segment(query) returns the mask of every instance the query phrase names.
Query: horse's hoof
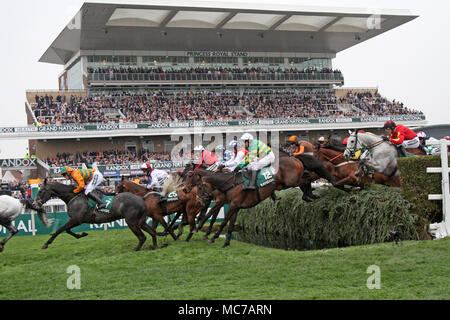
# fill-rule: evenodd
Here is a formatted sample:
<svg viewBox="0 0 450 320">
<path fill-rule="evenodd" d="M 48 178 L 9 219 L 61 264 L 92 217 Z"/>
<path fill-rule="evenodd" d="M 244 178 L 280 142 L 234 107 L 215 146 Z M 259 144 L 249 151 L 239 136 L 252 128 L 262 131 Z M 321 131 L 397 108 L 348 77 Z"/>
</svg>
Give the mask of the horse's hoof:
<svg viewBox="0 0 450 320">
<path fill-rule="evenodd" d="M 48 248 L 48 245 L 46 244 L 41 248 L 44 250 Z"/>
<path fill-rule="evenodd" d="M 303 197 L 302 200 L 306 202 L 312 202 L 312 200 L 306 197 Z"/>
<path fill-rule="evenodd" d="M 208 240 L 208 243 L 213 243 L 216 241 L 214 240 L 216 239 L 212 238 Z"/>
<path fill-rule="evenodd" d="M 4 248 L 2 244 L 0 247 L 0 252 L 3 252 Z"/>
<path fill-rule="evenodd" d="M 162 244 L 160 248 L 163 249 L 161 248 L 165 248 L 169 246 L 169 244 Z"/>
<path fill-rule="evenodd" d="M 208 240 L 208 235 L 205 235 L 201 238 L 204 240 Z"/>
<path fill-rule="evenodd" d="M 225 243 L 222 247 L 223 248 L 225 248 L 230 245 L 229 243 Z"/>
</svg>

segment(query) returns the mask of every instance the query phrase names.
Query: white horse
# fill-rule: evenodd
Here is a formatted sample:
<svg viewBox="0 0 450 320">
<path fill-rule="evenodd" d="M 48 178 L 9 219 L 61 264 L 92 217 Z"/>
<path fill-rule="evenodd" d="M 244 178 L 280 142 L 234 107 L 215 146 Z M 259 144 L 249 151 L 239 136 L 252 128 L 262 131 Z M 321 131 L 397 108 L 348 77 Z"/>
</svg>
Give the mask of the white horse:
<svg viewBox="0 0 450 320">
<path fill-rule="evenodd" d="M 36 210 L 30 200 L 20 200 L 10 196 L 6 195 L 0 195 L 0 224 L 11 232 L 0 242 L 0 252 L 2 252 L 7 241 L 15 235 L 18 231 L 12 222 L 20 216 L 25 210 L 27 208 L 34 210 Z M 44 211 L 40 210 L 37 210 L 38 216 L 43 223 L 48 227 L 51 225 L 51 221 L 47 217 Z"/>
<path fill-rule="evenodd" d="M 388 176 L 398 176 L 400 173 L 397 167 L 397 152 L 396 147 L 389 142 L 384 140 L 383 137 L 374 134 L 364 133 L 358 133 L 358 131 L 349 131 L 350 135 L 348 139 L 347 147 L 343 155 L 348 159 L 352 158 L 356 151 L 362 148 L 364 150 L 361 155 L 359 160 L 366 166 L 375 171 Z"/>
</svg>

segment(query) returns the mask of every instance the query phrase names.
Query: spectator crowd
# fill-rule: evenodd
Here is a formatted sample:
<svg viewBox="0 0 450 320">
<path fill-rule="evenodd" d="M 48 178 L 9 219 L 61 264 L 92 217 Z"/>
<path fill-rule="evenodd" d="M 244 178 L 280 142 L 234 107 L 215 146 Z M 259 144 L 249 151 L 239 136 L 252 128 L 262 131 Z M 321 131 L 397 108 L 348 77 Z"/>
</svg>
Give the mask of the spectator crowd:
<svg viewBox="0 0 450 320">
<path fill-rule="evenodd" d="M 371 92 L 357 93 L 349 92 L 346 97 L 338 99 L 333 89 L 313 89 L 291 90 L 261 89 L 263 90 L 231 91 L 158 91 L 109 93 L 96 95 L 92 94 L 85 98 L 78 96 L 71 96 L 68 100 L 63 96 L 36 96 L 36 103 L 32 105 L 35 116 L 40 123 L 50 125 L 121 122 L 139 123 L 146 122 L 171 122 L 193 120 L 241 120 L 275 118 L 309 118 L 332 117 L 351 117 L 384 115 L 423 114 L 419 111 L 407 108 L 402 103 L 395 100 L 390 101 L 377 93 L 373 95 Z M 341 105 L 350 105 L 354 108 L 341 109 Z"/>
</svg>

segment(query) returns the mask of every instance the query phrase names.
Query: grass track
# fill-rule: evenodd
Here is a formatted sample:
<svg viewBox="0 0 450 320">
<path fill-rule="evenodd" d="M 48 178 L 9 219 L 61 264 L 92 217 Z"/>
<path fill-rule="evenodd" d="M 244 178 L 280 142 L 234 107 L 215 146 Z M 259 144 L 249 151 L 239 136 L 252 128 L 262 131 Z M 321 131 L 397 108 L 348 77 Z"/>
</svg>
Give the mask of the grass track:
<svg viewBox="0 0 450 320">
<path fill-rule="evenodd" d="M 77 240 L 66 234 L 60 235 L 46 251 L 40 249 L 49 236 L 23 237 L 13 238 L 0 255 L 0 299 L 148 299 L 153 300 L 178 299 L 287 299 L 450 299 L 450 238 L 434 241 L 404 241 L 404 247 L 392 247 L 391 243 L 311 251 L 287 251 L 261 247 L 232 240 L 230 248 L 221 249 L 224 239 L 220 238 L 212 245 L 201 239 L 202 233 L 196 234 L 189 243 L 185 242 L 186 231 L 181 240 L 175 242 L 170 238 L 159 238 L 159 244 L 167 242 L 169 247 L 153 251 L 147 249 L 152 240 L 147 240 L 143 251 L 137 252 L 132 251 L 138 241 L 129 230 L 91 231 L 88 237 Z M 370 265 L 379 265 L 381 272 L 381 290 L 369 290 L 366 286 L 367 279 L 370 275 L 365 272 Z M 67 290 L 66 283 L 69 275 L 66 271 L 72 264 L 81 268 L 81 290 Z"/>
</svg>

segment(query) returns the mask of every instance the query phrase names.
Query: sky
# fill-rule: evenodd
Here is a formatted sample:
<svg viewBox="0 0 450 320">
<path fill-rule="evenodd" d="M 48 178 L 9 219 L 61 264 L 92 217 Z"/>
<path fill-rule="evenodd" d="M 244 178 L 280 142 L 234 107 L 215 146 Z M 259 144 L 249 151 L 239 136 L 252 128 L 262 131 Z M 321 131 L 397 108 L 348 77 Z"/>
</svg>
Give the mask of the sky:
<svg viewBox="0 0 450 320">
<path fill-rule="evenodd" d="M 368 9 L 405 9 L 420 16 L 412 21 L 369 40 L 340 52 L 333 61 L 333 67 L 342 71 L 345 79 L 345 87 L 377 87 L 383 96 L 401 101 L 408 107 L 424 112 L 430 124 L 450 124 L 449 76 L 450 72 L 450 42 L 447 35 L 450 30 L 450 20 L 448 16 L 450 9 L 450 0 L 307 0 L 298 1 L 282 0 L 249 0 L 243 1 L 227 0 L 226 3 L 239 3 L 243 2 L 257 4 L 265 3 L 277 5 L 281 8 L 291 5 L 344 7 Z M 3 62 L 0 88 L 0 127 L 26 126 L 25 101 L 25 92 L 29 89 L 53 89 L 58 88 L 57 76 L 63 71 L 63 66 L 37 62 L 44 52 L 79 10 L 85 1 L 77 0 L 17 0 L 13 1 L 1 1 L 2 17 L 0 21 L 0 57 Z M 0 159 L 11 158 L 21 158 L 26 154 L 27 140 L 0 140 Z M 147 3 L 155 3 L 155 1 L 134 0 L 110 1 L 106 0 L 100 1 L 92 0 L 86 2 Z"/>
</svg>

